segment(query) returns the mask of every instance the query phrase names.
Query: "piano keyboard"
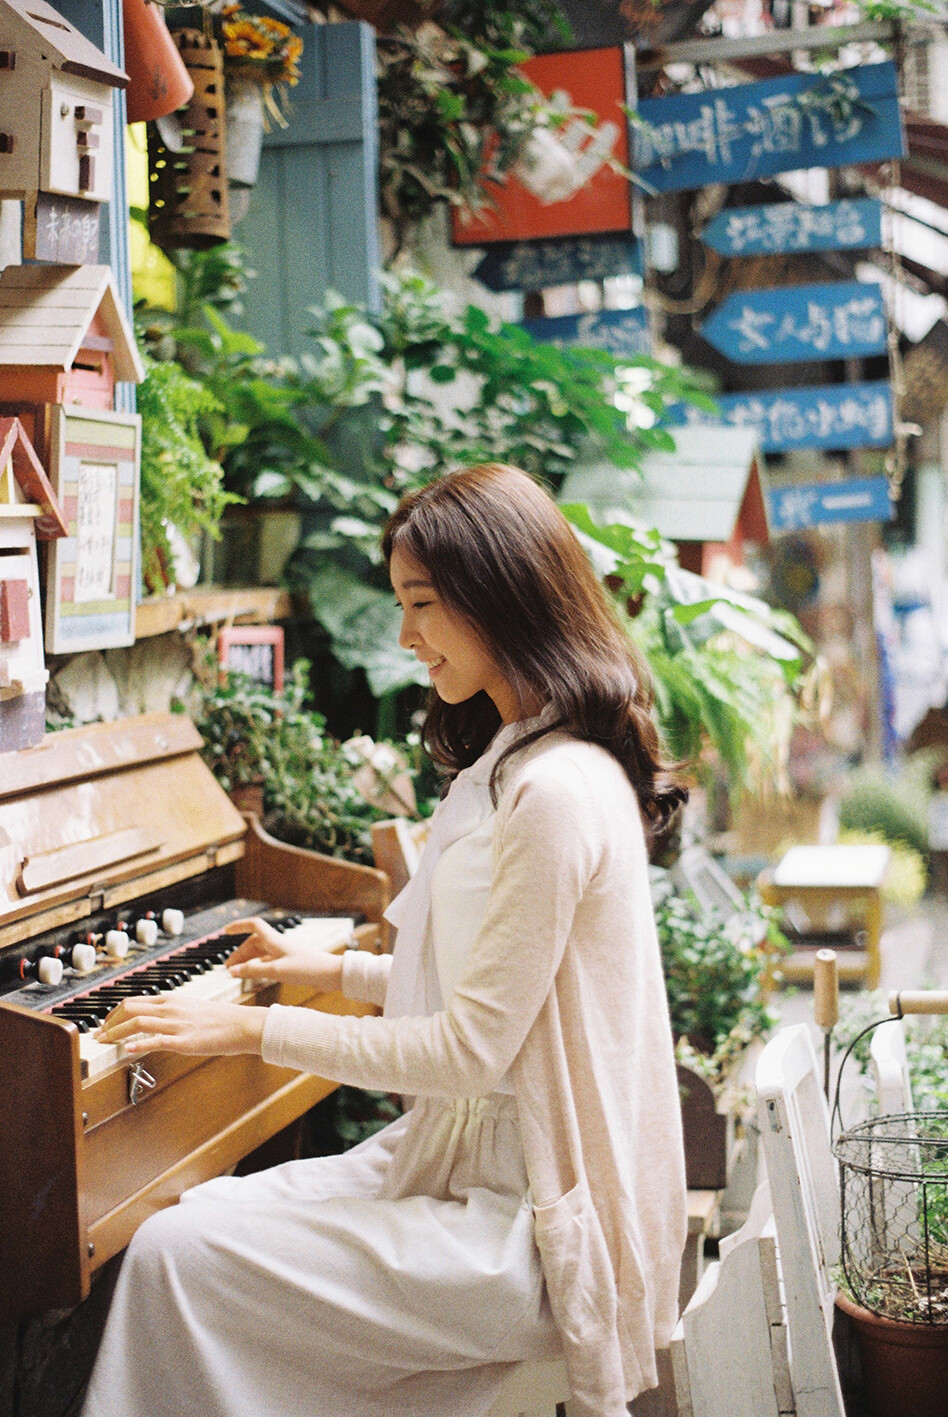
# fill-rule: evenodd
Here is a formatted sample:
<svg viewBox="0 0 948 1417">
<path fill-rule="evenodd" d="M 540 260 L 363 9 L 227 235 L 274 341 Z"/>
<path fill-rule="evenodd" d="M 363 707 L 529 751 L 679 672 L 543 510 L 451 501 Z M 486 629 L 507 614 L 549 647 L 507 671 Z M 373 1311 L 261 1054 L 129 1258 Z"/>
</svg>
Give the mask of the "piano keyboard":
<svg viewBox="0 0 948 1417">
<path fill-rule="evenodd" d="M 79 1045 L 83 1076 L 92 1078 L 128 1059 L 123 1046 L 100 1043 L 96 1035 L 106 1016 L 126 997 L 173 992 L 176 997 L 205 1002 L 234 1002 L 246 994 L 266 986 L 232 977 L 223 962 L 247 936 L 220 933 L 189 942 L 157 958 L 152 958 L 50 1007 L 49 1013 L 75 1022 L 80 1031 Z M 345 917 L 308 917 L 290 916 L 273 924 L 293 947 L 327 950 L 347 942 L 352 935 L 355 920 Z"/>
</svg>

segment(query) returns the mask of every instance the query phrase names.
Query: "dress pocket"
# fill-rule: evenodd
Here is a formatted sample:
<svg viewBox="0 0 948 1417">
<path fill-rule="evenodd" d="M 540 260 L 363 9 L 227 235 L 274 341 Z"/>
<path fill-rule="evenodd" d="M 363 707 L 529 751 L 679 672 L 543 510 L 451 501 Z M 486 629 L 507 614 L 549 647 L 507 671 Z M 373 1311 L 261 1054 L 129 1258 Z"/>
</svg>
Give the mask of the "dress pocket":
<svg viewBox="0 0 948 1417">
<path fill-rule="evenodd" d="M 564 1339 L 580 1344 L 615 1329 L 617 1306 L 616 1283 L 604 1236 L 586 1184 L 582 1181 L 551 1204 L 534 1207 L 535 1240 L 540 1254 L 551 1307 L 558 1330 Z"/>
</svg>

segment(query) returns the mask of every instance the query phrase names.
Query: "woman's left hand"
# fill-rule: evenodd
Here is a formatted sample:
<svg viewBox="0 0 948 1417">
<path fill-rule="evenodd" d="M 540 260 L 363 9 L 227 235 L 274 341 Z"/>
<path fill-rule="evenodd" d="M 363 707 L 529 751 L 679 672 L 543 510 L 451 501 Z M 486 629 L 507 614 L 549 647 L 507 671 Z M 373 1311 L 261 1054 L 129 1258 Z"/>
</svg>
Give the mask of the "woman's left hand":
<svg viewBox="0 0 948 1417">
<path fill-rule="evenodd" d="M 121 1044 L 128 1055 L 159 1051 L 201 1055 L 260 1054 L 266 1010 L 261 1007 L 221 1003 L 203 1003 L 159 995 L 134 997 L 123 1000 L 106 1018 L 97 1035 L 98 1041 L 107 1044 Z"/>
</svg>

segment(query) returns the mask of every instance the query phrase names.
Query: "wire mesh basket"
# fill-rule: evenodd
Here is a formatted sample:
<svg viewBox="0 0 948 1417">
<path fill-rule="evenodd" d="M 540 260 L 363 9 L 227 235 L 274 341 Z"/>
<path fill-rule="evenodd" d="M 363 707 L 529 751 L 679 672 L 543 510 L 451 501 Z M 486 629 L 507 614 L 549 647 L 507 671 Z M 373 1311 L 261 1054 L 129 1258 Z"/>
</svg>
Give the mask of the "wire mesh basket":
<svg viewBox="0 0 948 1417">
<path fill-rule="evenodd" d="M 844 1132 L 833 1147 L 839 1164 L 842 1220 L 841 1251 L 843 1271 L 854 1298 L 867 1310 L 904 1323 L 948 1324 L 948 1112 L 920 1112 L 874 1118 Z"/>
</svg>

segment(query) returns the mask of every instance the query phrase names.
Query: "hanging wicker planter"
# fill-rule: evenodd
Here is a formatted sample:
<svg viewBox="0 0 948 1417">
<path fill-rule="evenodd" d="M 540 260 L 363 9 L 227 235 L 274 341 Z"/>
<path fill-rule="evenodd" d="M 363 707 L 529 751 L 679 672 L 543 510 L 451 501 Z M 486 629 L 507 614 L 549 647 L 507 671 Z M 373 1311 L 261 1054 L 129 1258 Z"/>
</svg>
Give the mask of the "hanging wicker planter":
<svg viewBox="0 0 948 1417">
<path fill-rule="evenodd" d="M 173 38 L 194 85 L 193 95 L 186 107 L 148 127 L 149 184 L 149 227 L 152 241 L 163 249 L 205 249 L 230 239 L 226 146 L 225 99 L 221 50 L 212 36 L 198 29 L 188 28 L 173 31 Z"/>
</svg>

